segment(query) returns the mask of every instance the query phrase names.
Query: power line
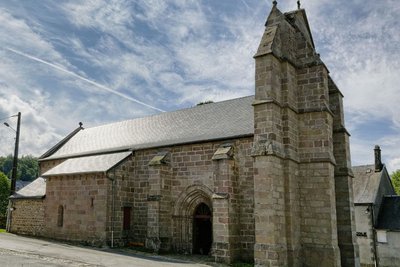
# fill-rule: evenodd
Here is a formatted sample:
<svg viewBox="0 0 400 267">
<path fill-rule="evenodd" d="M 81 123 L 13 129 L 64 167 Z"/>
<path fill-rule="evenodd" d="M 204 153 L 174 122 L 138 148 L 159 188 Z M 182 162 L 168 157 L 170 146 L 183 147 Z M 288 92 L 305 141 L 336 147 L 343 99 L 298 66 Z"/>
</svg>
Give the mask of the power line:
<svg viewBox="0 0 400 267">
<path fill-rule="evenodd" d="M 1 118 L 0 119 L 0 120 L 4 120 L 12 117 L 16 117 L 18 115 L 12 115 L 12 116 Z"/>
</svg>

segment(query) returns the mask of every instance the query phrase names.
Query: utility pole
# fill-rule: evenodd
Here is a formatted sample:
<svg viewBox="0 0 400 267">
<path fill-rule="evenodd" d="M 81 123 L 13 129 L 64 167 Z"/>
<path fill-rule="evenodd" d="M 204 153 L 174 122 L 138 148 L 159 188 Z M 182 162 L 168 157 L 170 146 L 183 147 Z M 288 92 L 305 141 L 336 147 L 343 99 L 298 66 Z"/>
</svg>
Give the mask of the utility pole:
<svg viewBox="0 0 400 267">
<path fill-rule="evenodd" d="M 10 195 L 14 194 L 15 193 L 17 174 L 18 157 L 19 143 L 20 128 L 21 118 L 21 112 L 18 112 L 17 116 L 18 116 L 16 133 L 15 146 L 13 164 L 12 171 L 11 186 Z"/>
</svg>

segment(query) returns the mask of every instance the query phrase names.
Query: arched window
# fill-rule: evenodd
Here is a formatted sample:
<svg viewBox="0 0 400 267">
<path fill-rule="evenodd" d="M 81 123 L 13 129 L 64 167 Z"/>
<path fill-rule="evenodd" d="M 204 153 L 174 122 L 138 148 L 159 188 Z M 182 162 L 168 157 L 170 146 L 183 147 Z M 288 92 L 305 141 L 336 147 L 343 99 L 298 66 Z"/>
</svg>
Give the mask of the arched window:
<svg viewBox="0 0 400 267">
<path fill-rule="evenodd" d="M 58 208 L 58 216 L 57 225 L 60 227 L 64 226 L 63 225 L 64 209 L 62 205 L 61 204 Z"/>
</svg>

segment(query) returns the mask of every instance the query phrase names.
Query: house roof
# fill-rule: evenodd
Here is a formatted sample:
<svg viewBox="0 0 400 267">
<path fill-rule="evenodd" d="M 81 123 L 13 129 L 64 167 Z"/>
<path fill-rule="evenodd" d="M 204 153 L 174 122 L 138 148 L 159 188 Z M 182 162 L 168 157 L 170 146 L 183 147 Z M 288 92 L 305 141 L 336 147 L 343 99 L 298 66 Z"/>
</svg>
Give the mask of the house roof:
<svg viewBox="0 0 400 267">
<path fill-rule="evenodd" d="M 398 230 L 400 230 L 400 196 L 385 196 L 383 200 L 382 206 L 378 218 L 378 222 L 377 229 Z"/>
<path fill-rule="evenodd" d="M 9 198 L 13 199 L 32 198 L 42 198 L 45 196 L 46 190 L 46 181 L 43 177 L 39 177 L 15 193 Z"/>
<path fill-rule="evenodd" d="M 106 154 L 91 156 L 74 158 L 68 159 L 60 164 L 49 170 L 42 175 L 43 177 L 54 176 L 67 175 L 89 173 L 96 173 L 105 172 L 109 170 L 118 164 L 127 157 L 133 153 L 129 151 L 127 152 L 116 153 L 110 154 Z"/>
<path fill-rule="evenodd" d="M 254 96 L 245 97 L 221 102 L 206 104 L 172 112 L 167 112 L 156 115 L 131 120 L 123 121 L 85 129 L 75 132 L 73 136 L 60 147 L 52 153 L 45 153 L 46 157 L 41 159 L 44 160 L 73 157 L 128 150 L 136 150 L 154 147 L 159 147 L 200 141 L 226 139 L 236 137 L 253 135 L 254 131 L 253 116 L 253 109 L 252 104 L 254 100 Z"/>
<path fill-rule="evenodd" d="M 353 184 L 354 204 L 365 204 L 374 203 L 376 198 L 380 183 L 382 172 L 375 172 L 375 165 L 364 165 L 362 166 L 356 166 L 352 168 L 354 176 L 353 180 Z"/>
</svg>

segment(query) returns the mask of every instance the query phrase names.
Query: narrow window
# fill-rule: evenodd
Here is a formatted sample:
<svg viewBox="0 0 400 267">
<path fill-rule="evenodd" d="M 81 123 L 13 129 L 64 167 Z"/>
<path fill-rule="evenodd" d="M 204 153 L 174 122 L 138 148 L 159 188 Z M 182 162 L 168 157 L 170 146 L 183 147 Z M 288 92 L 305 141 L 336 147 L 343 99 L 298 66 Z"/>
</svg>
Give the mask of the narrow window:
<svg viewBox="0 0 400 267">
<path fill-rule="evenodd" d="M 62 205 L 61 204 L 58 208 L 58 217 L 57 224 L 60 228 L 61 227 L 63 226 L 63 216 L 64 218 L 63 214 L 64 216 L 63 212 L 64 214 L 64 209 Z"/>
<path fill-rule="evenodd" d="M 131 209 L 133 208 L 129 207 L 123 207 L 123 230 L 130 230 L 131 220 Z"/>
</svg>

